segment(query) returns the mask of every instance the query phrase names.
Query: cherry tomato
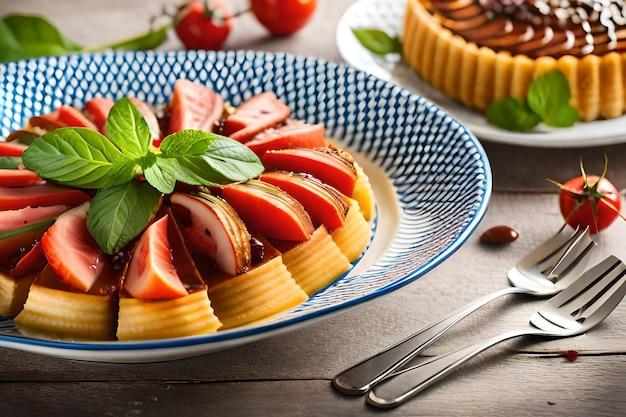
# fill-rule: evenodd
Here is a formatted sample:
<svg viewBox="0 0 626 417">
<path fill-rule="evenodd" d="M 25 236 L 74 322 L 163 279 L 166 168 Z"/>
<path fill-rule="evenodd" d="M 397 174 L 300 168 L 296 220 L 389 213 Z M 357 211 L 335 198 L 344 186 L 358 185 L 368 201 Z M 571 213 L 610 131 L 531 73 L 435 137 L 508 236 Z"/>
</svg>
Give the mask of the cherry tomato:
<svg viewBox="0 0 626 417">
<path fill-rule="evenodd" d="M 180 10 L 175 19 L 174 23 L 175 31 L 187 50 L 220 50 L 230 33 L 232 26 L 232 19 L 229 6 L 222 0 L 193 0 Z"/>
<path fill-rule="evenodd" d="M 316 8 L 317 4 L 317 0 L 251 0 L 251 9 L 258 21 L 274 35 L 279 36 L 285 36 L 293 34 L 303 28 L 308 22 L 312 16 Z"/>
<path fill-rule="evenodd" d="M 582 226 L 580 227 L 590 226 L 590 233 L 596 233 L 609 227 L 620 216 L 621 201 L 619 192 L 613 184 L 603 176 L 591 175 L 585 176 L 581 175 L 568 181 L 561 186 L 559 193 L 560 210 L 567 224 L 573 227 Z"/>
</svg>

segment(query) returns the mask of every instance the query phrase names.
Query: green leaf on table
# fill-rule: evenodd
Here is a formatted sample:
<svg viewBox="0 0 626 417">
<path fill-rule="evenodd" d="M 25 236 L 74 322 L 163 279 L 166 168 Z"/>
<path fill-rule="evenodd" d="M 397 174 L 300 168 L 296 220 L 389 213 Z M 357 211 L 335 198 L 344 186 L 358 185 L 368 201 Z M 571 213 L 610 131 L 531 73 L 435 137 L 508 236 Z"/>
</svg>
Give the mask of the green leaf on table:
<svg viewBox="0 0 626 417">
<path fill-rule="evenodd" d="M 108 49 L 133 51 L 140 50 L 148 50 L 156 48 L 164 42 L 171 24 L 166 24 L 156 29 L 153 29 L 146 33 L 135 36 L 134 37 L 106 45 L 102 45 L 94 48 L 88 48 L 85 50 L 91 52 L 96 51 L 100 51 Z"/>
<path fill-rule="evenodd" d="M 507 130 L 522 132 L 526 132 L 531 130 L 538 125 L 542 121 L 540 116 L 533 111 L 524 100 L 508 96 L 503 98 L 495 100 L 490 104 L 486 112 L 486 116 L 487 122 L 491 124 Z"/>
<path fill-rule="evenodd" d="M 580 116 L 578 110 L 569 104 L 571 94 L 568 82 L 566 78 L 562 72 L 558 70 L 553 70 L 539 76 L 530 85 L 527 97 L 529 107 L 542 118 L 542 120 L 546 125 L 556 127 L 568 127 L 573 125 L 579 120 Z"/>
<path fill-rule="evenodd" d="M 391 36 L 385 32 L 379 29 L 357 28 L 352 28 L 352 32 L 363 46 L 370 51 L 378 55 L 385 55 L 393 53 L 402 54 L 402 45 L 399 36 Z"/>
<path fill-rule="evenodd" d="M 79 52 L 83 50 L 83 46 L 65 37 L 49 21 L 39 16 L 14 13 L 0 19 L 0 63 L 45 56 L 56 56 Z"/>
<path fill-rule="evenodd" d="M 160 202 L 161 193 L 146 182 L 134 180 L 123 184 L 117 185 L 100 189 L 92 199 L 87 218 L 87 228 L 106 254 L 111 254 L 117 253 L 143 231 L 155 214 Z"/>
<path fill-rule="evenodd" d="M 122 152 L 128 158 L 140 158 L 148 153 L 152 139 L 152 134 L 146 121 L 135 105 L 127 98 L 121 98 L 112 107 L 106 120 L 106 132 L 108 137 Z"/>
<path fill-rule="evenodd" d="M 136 163 L 128 158 L 108 139 L 96 131 L 86 128 L 61 128 L 52 131 L 35 140 L 23 153 L 22 159 L 25 166 L 42 177 L 65 185 L 82 188 L 101 188 L 124 183 L 130 181 L 136 173 Z"/>
</svg>

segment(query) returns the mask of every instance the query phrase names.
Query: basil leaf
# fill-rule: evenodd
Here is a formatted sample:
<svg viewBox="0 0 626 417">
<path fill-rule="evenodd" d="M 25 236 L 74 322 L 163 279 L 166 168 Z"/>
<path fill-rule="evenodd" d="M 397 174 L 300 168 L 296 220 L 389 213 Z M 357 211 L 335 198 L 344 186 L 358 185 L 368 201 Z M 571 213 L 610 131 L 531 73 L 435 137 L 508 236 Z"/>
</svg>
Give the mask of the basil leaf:
<svg viewBox="0 0 626 417">
<path fill-rule="evenodd" d="M 111 44 L 99 46 L 95 48 L 89 48 L 85 51 L 100 51 L 108 49 L 121 50 L 127 50 L 131 51 L 153 49 L 161 45 L 167 36 L 167 32 L 172 25 L 170 24 L 165 24 L 159 28 L 140 35 Z"/>
<path fill-rule="evenodd" d="M 352 32 L 363 46 L 370 51 L 378 55 L 385 55 L 393 53 L 402 54 L 402 46 L 399 36 L 392 37 L 382 30 L 376 29 L 356 28 L 352 28 Z"/>
<path fill-rule="evenodd" d="M 21 164 L 22 164 L 22 160 L 21 157 L 11 157 L 7 156 L 5 157 L 0 157 L 0 169 L 18 169 Z"/>
<path fill-rule="evenodd" d="M 530 131 L 542 121 L 540 116 L 533 111 L 524 100 L 511 97 L 505 97 L 493 101 L 489 106 L 486 112 L 486 118 L 489 123 L 504 129 L 521 132 Z"/>
<path fill-rule="evenodd" d="M 544 116 L 544 123 L 549 126 L 556 127 L 570 127 L 574 125 L 580 118 L 580 114 L 577 108 L 569 105 L 565 105 L 554 109 Z"/>
<path fill-rule="evenodd" d="M 207 185 L 207 182 L 215 184 L 222 184 L 234 181 L 243 181 L 260 175 L 263 171 L 263 165 L 257 156 L 246 146 L 234 140 L 208 132 L 197 130 L 185 130 L 165 137 L 161 144 L 159 157 L 175 159 L 176 175 L 178 180 L 192 185 Z"/>
<path fill-rule="evenodd" d="M 0 62 L 7 62 L 43 56 L 55 56 L 79 52 L 83 50 L 83 46 L 63 36 L 52 24 L 42 17 L 15 13 L 6 16 L 0 20 Z"/>
<path fill-rule="evenodd" d="M 134 180 L 123 184 L 100 189 L 92 199 L 87 218 L 87 228 L 106 254 L 116 254 L 143 231 L 155 214 L 160 202 L 161 194 L 148 183 Z"/>
<path fill-rule="evenodd" d="M 130 99 L 124 97 L 117 101 L 110 110 L 109 114 L 106 120 L 106 131 L 109 138 L 128 158 L 139 158 L 144 156 L 148 152 L 152 139 L 152 134 L 146 121 L 137 108 Z"/>
<path fill-rule="evenodd" d="M 176 166 L 169 160 L 161 158 L 157 158 L 154 164 L 144 169 L 143 172 L 145 178 L 151 185 L 162 193 L 167 194 L 172 193 L 175 187 L 177 178 L 176 177 Z"/>
<path fill-rule="evenodd" d="M 557 70 L 553 70 L 539 76 L 530 85 L 527 98 L 528 104 L 531 109 L 542 117 L 543 122 L 547 125 L 555 127 L 568 127 L 573 125 L 580 117 L 579 111 L 570 105 L 569 101 L 571 97 L 571 93 L 567 79 L 561 71 Z"/>
<path fill-rule="evenodd" d="M 82 188 L 100 188 L 123 183 L 130 181 L 135 175 L 136 164 L 124 156 L 106 137 L 95 131 L 85 128 L 61 128 L 50 132 L 37 139 L 23 152 L 22 159 L 25 167 L 35 172 L 43 178 L 53 180 L 65 185 Z"/>
</svg>

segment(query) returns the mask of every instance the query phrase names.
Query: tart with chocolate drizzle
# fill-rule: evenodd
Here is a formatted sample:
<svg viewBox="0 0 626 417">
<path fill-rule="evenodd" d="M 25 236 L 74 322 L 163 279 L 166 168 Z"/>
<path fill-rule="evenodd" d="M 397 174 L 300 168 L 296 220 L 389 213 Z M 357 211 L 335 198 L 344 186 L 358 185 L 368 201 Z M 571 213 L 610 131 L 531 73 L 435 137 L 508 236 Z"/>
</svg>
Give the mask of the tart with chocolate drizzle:
<svg viewBox="0 0 626 417">
<path fill-rule="evenodd" d="M 493 100 L 508 96 L 525 99 L 531 82 L 538 76 L 554 69 L 560 70 L 568 80 L 571 93 L 571 105 L 579 110 L 582 122 L 621 117 L 626 111 L 626 3 L 621 0 L 409 0 L 403 30 L 403 55 L 411 67 L 426 81 L 452 98 L 480 111 L 485 111 Z"/>
</svg>

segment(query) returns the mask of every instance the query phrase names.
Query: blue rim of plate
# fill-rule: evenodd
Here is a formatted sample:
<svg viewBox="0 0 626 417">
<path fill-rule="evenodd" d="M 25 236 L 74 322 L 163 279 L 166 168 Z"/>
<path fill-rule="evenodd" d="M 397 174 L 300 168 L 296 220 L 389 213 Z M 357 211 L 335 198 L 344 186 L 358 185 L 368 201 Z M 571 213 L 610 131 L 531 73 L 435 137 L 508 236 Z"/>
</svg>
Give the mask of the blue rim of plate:
<svg viewBox="0 0 626 417">
<path fill-rule="evenodd" d="M 397 232 L 388 250 L 365 272 L 341 278 L 280 319 L 261 324 L 206 335 L 183 338 L 133 342 L 107 341 L 103 342 L 59 341 L 0 334 L 0 346 L 38 346 L 64 351 L 123 351 L 163 349 L 216 344 L 269 334 L 358 305 L 398 289 L 424 275 L 446 259 L 466 242 L 485 215 L 491 197 L 492 181 L 489 161 L 479 141 L 464 125 L 431 102 L 397 85 L 351 67 L 301 55 L 241 50 L 242 51 L 110 52 L 35 59 L 0 65 L 0 138 L 21 127 L 30 116 L 48 112 L 62 104 L 80 105 L 93 96 L 104 95 L 116 99 L 126 95 L 133 95 L 151 104 L 162 105 L 169 99 L 175 79 L 183 77 L 208 84 L 234 106 L 260 91 L 272 91 L 292 108 L 292 116 L 312 123 L 324 123 L 327 134 L 379 167 L 387 176 L 398 199 L 399 221 Z M 345 296 L 360 285 L 369 288 L 356 296 Z M 381 277 L 389 278 L 389 282 L 377 283 Z M 343 300 L 332 299 L 337 295 L 348 297 Z M 433 195 L 445 202 L 439 205 Z"/>
</svg>

